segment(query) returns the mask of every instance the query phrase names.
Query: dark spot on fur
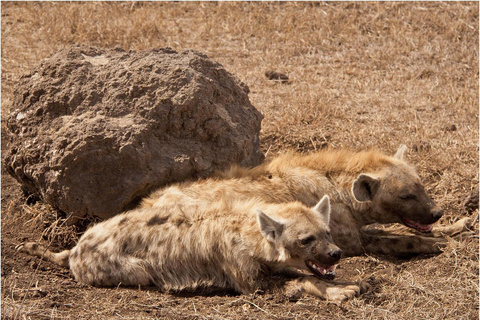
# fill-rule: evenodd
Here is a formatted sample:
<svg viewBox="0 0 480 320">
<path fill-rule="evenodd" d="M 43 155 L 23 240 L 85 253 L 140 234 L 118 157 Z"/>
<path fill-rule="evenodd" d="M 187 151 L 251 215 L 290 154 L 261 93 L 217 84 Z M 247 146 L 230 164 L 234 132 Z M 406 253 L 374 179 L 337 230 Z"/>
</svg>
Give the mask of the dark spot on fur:
<svg viewBox="0 0 480 320">
<path fill-rule="evenodd" d="M 239 237 L 236 237 L 232 238 L 232 242 L 231 240 L 232 245 L 236 245 L 240 243 L 241 243 L 241 239 Z"/>
<path fill-rule="evenodd" d="M 85 247 L 85 251 L 90 252 L 92 252 L 97 251 L 98 245 L 97 243 L 92 243 L 94 244 L 86 244 Z"/>
<path fill-rule="evenodd" d="M 135 239 L 135 248 L 140 248 L 142 246 L 143 242 L 143 240 L 141 236 L 140 235 L 136 235 L 138 236 Z"/>
<path fill-rule="evenodd" d="M 121 247 L 121 252 L 128 255 L 137 252 L 142 251 L 143 253 L 145 246 L 143 242 L 143 239 L 141 235 L 134 235 L 134 236 L 127 238 L 123 243 Z"/>
<path fill-rule="evenodd" d="M 325 177 L 330 181 L 332 181 L 331 173 L 329 172 L 325 172 Z"/>
<path fill-rule="evenodd" d="M 394 246 L 399 244 L 400 240 L 397 238 L 393 238 L 389 241 L 391 241 L 391 245 Z"/>
<path fill-rule="evenodd" d="M 110 270 L 106 264 L 102 263 L 98 263 L 96 267 L 98 273 L 100 273 L 104 275 L 108 275 L 110 272 Z M 104 256 L 101 256 L 98 258 L 104 260 L 102 261 L 107 261 Z"/>
<path fill-rule="evenodd" d="M 268 179 L 272 179 L 274 177 L 271 175 L 272 174 L 268 175 Z"/>
<path fill-rule="evenodd" d="M 219 243 L 217 241 L 213 241 L 212 246 L 212 251 L 216 254 L 217 254 L 221 255 L 222 251 L 220 249 Z"/>
<path fill-rule="evenodd" d="M 81 247 L 77 247 L 76 252 L 77 252 L 79 257 L 79 261 L 82 261 L 84 256 L 83 249 L 82 251 Z"/>
<path fill-rule="evenodd" d="M 126 240 L 122 245 L 121 252 L 123 253 L 127 253 L 128 245 L 128 240 Z"/>
<path fill-rule="evenodd" d="M 118 271 L 119 270 L 120 270 L 122 266 L 121 265 L 119 261 L 118 260 L 114 260 L 112 263 L 114 269 Z"/>
<path fill-rule="evenodd" d="M 71 254 L 71 257 L 74 259 L 78 258 L 78 254 L 79 256 L 78 250 L 74 250 Z"/>
<path fill-rule="evenodd" d="M 379 239 L 378 238 L 373 236 L 374 237 L 368 237 L 367 240 L 368 238 L 368 243 L 373 244 L 377 244 L 379 243 Z"/>
<path fill-rule="evenodd" d="M 89 233 L 91 234 L 89 234 L 85 236 L 80 240 L 84 241 L 88 241 L 93 239 L 93 234 Z"/>
<path fill-rule="evenodd" d="M 160 225 L 165 223 L 168 219 L 168 217 L 166 217 L 154 216 L 154 217 L 150 219 L 147 223 L 147 226 Z"/>
<path fill-rule="evenodd" d="M 124 224 L 129 220 L 127 219 L 129 218 L 125 217 L 121 219 L 118 224 L 120 226 Z"/>
</svg>

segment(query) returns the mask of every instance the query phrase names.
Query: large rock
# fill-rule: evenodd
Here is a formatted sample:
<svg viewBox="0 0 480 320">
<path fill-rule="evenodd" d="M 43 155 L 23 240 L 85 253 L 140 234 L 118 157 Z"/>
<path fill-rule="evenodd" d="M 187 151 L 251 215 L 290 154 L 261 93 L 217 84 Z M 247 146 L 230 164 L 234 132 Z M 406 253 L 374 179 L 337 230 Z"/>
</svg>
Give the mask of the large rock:
<svg viewBox="0 0 480 320">
<path fill-rule="evenodd" d="M 38 195 L 45 201 L 61 211 L 79 217 L 90 215 L 106 218 L 133 207 L 141 197 L 156 188 L 172 182 L 209 175 L 213 170 L 225 168 L 230 163 L 252 166 L 262 162 L 263 156 L 259 150 L 259 133 L 262 116 L 251 104 L 248 98 L 248 88 L 220 65 L 201 53 L 191 50 L 178 53 L 168 48 L 137 52 L 126 52 L 121 49 L 106 50 L 81 46 L 61 51 L 46 60 L 29 74 L 21 78 L 15 91 L 13 110 L 7 121 L 12 148 L 5 153 L 4 164 L 9 173 L 19 181 L 27 192 Z"/>
</svg>

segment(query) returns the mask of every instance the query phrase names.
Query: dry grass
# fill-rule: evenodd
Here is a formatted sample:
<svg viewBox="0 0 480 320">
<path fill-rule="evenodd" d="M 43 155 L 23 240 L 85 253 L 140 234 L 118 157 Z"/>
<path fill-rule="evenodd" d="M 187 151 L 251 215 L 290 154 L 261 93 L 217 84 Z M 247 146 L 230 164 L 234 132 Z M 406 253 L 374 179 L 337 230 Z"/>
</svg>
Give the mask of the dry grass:
<svg viewBox="0 0 480 320">
<path fill-rule="evenodd" d="M 168 46 L 178 50 L 192 48 L 204 52 L 249 85 L 251 102 L 266 116 L 262 126 L 262 148 L 271 155 L 291 147 L 304 152 L 324 146 L 362 148 L 374 146 L 392 154 L 402 142 L 410 146 L 409 159 L 417 166 L 432 196 L 447 212 L 441 223 L 448 223 L 468 214 L 461 204 L 478 183 L 478 46 L 478 2 L 330 3 L 187 3 L 183 2 L 167 3 L 24 3 L 2 2 L 2 132 L 4 117 L 12 107 L 14 83 L 19 77 L 57 50 L 76 43 L 136 50 Z M 210 296 L 178 297 L 151 290 L 89 288 L 75 283 L 61 270 L 44 263 L 32 267 L 33 260 L 24 256 L 14 257 L 13 246 L 26 239 L 40 240 L 45 225 L 32 222 L 23 227 L 23 223 L 36 217 L 37 221 L 50 221 L 50 240 L 60 246 L 74 239 L 75 231 L 59 228 L 55 214 L 36 206 L 23 211 L 17 184 L 2 176 L 2 317 L 25 319 L 131 318 L 245 319 L 254 317 L 304 319 L 412 319 L 478 319 L 478 239 L 474 238 L 458 241 L 452 239 L 444 254 L 433 257 L 419 257 L 407 261 L 389 260 L 379 257 L 361 257 L 345 260 L 339 272 L 342 278 L 354 280 L 371 277 L 372 290 L 359 298 L 337 305 L 307 297 L 296 303 L 288 302 L 277 293 L 248 296 Z M 285 73 L 291 78 L 289 85 L 268 81 L 263 73 L 268 69 Z"/>
</svg>

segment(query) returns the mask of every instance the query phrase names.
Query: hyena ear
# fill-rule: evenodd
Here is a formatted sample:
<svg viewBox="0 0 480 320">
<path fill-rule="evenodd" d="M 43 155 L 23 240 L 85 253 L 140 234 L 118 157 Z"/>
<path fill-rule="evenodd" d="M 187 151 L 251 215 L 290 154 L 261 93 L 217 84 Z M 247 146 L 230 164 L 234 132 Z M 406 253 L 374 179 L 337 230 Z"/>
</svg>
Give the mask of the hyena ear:
<svg viewBox="0 0 480 320">
<path fill-rule="evenodd" d="M 360 202 L 371 201 L 378 190 L 380 183 L 379 179 L 369 175 L 365 174 L 360 174 L 358 178 L 353 182 L 352 192 L 356 200 Z"/>
<path fill-rule="evenodd" d="M 317 204 L 313 209 L 314 211 L 323 223 L 327 226 L 329 225 L 330 219 L 330 214 L 331 210 L 330 199 L 328 195 L 325 195 Z"/>
<path fill-rule="evenodd" d="M 405 154 L 408 149 L 407 145 L 401 144 L 396 153 L 393 157 L 396 159 L 404 161 L 406 160 L 405 158 Z"/>
<path fill-rule="evenodd" d="M 273 242 L 277 241 L 279 237 L 280 237 L 282 233 L 284 228 L 284 224 L 275 220 L 262 211 L 263 210 L 257 209 L 257 221 L 259 225 L 262 234 L 268 241 Z"/>
</svg>

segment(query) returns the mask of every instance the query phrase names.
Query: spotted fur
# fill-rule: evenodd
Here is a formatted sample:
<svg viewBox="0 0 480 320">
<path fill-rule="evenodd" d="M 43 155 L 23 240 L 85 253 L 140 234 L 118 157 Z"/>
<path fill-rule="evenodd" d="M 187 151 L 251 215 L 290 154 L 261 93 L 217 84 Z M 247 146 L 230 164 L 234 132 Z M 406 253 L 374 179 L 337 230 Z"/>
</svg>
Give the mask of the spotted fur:
<svg viewBox="0 0 480 320">
<path fill-rule="evenodd" d="M 154 284 L 164 291 L 193 290 L 199 287 L 230 288 L 242 293 L 251 293 L 266 286 L 272 274 L 299 269 L 312 274 L 306 262 L 319 266 L 332 266 L 340 260 L 341 250 L 333 243 L 329 233 L 330 203 L 326 195 L 315 207 L 309 208 L 298 202 L 279 204 L 268 204 L 258 199 L 205 202 L 179 195 L 169 194 L 169 201 L 160 206 L 136 209 L 122 214 L 100 223 L 86 231 L 74 248 L 60 253 L 54 253 L 35 243 L 25 243 L 21 249 L 33 255 L 42 256 L 53 262 L 69 268 L 77 281 L 96 286 L 113 286 L 122 285 L 133 286 Z M 359 293 L 360 287 L 355 284 L 344 285 L 340 287 L 330 287 L 315 286 L 315 276 L 303 275 L 300 279 L 291 280 L 286 286 L 290 292 L 303 292 L 306 288 L 324 299 L 342 300 Z"/>
<path fill-rule="evenodd" d="M 280 203 L 294 201 L 299 201 L 310 207 L 325 195 L 329 195 L 332 201 L 332 216 L 330 224 L 334 241 L 344 252 L 346 256 L 360 255 L 366 253 L 395 255 L 400 256 L 424 253 L 439 253 L 446 242 L 445 238 L 437 232 L 428 232 L 432 225 L 441 217 L 443 212 L 428 196 L 415 169 L 405 161 L 406 146 L 401 146 L 393 157 L 374 150 L 356 152 L 348 150 L 326 150 L 306 155 L 291 153 L 284 154 L 258 167 L 251 169 L 234 166 L 226 171 L 217 173 L 216 177 L 194 182 L 181 183 L 158 190 L 141 202 L 143 207 L 162 206 L 171 195 L 178 194 L 206 201 L 212 201 L 223 197 L 227 199 L 259 197 L 268 202 Z M 375 223 L 385 224 L 396 223 L 405 224 L 424 232 L 420 235 L 414 231 L 407 235 L 375 234 L 368 226 Z M 465 224 L 449 231 L 456 233 L 464 230 L 470 221 L 465 221 Z M 391 236 L 397 237 L 392 241 Z"/>
</svg>

